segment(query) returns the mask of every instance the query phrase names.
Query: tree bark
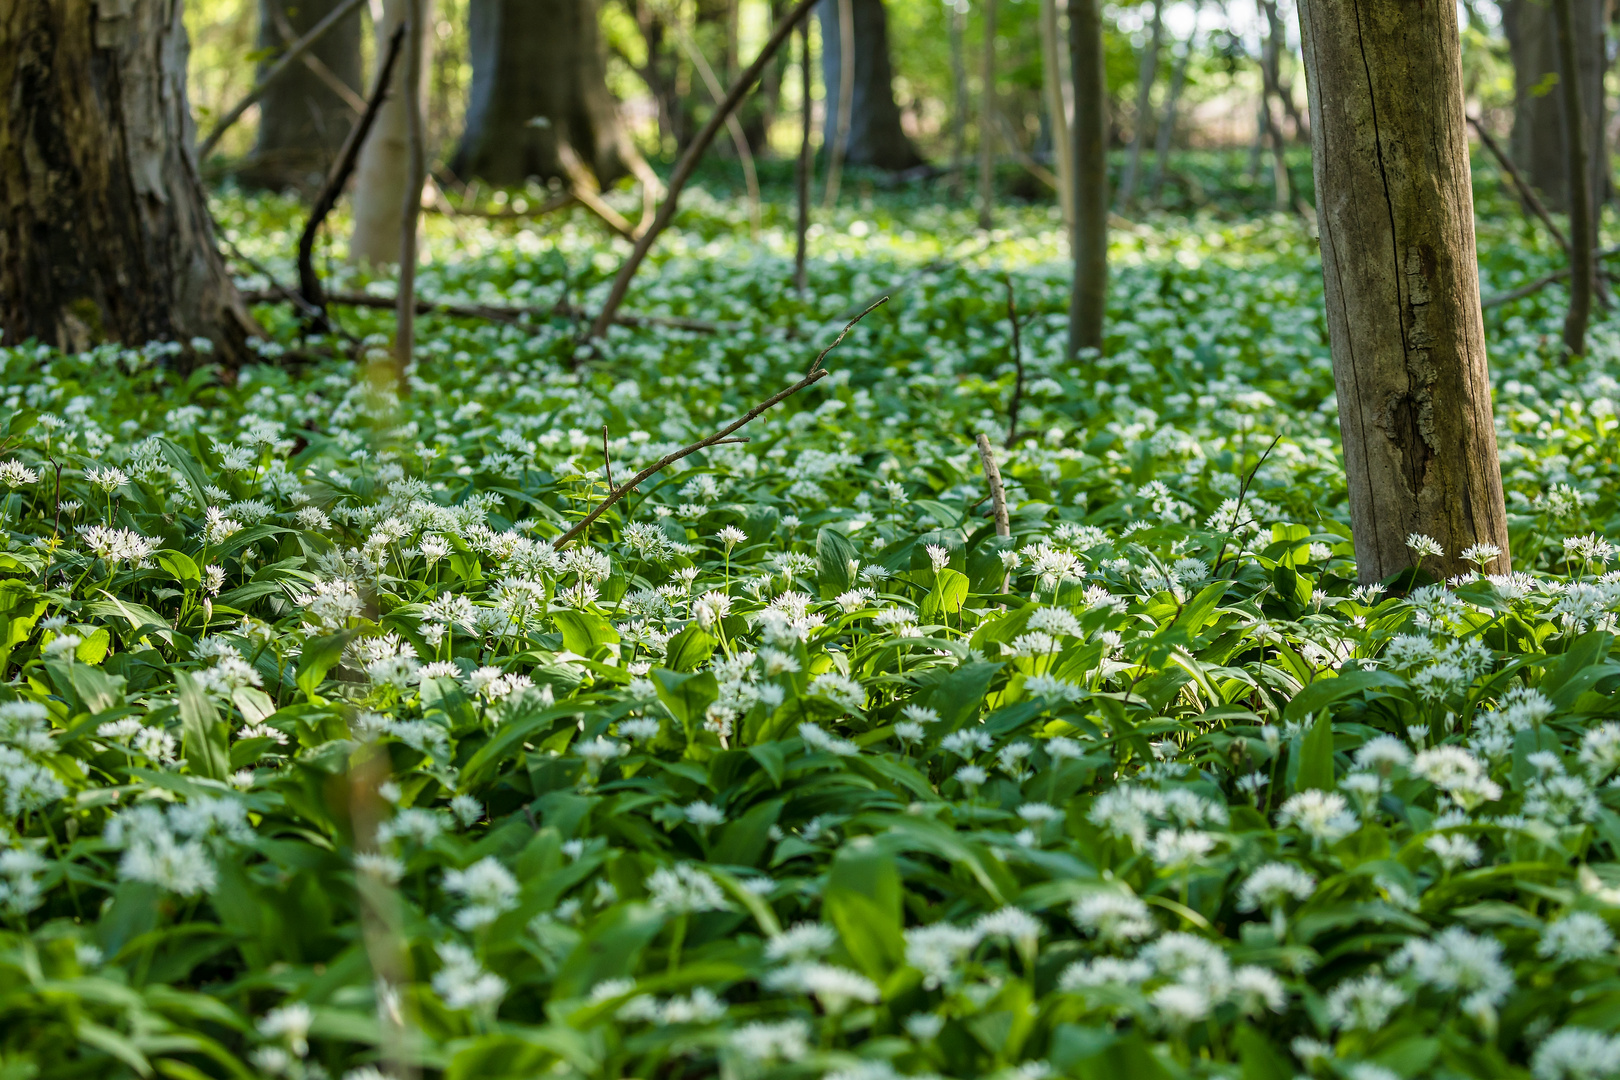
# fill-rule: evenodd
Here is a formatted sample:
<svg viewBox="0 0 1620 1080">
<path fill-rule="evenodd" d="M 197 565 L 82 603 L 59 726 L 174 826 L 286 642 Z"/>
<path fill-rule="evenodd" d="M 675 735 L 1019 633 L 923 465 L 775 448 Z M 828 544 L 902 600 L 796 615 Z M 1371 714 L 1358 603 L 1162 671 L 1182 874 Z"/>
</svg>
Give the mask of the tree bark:
<svg viewBox="0 0 1620 1080">
<path fill-rule="evenodd" d="M 1175 64 L 1167 93 L 1163 118 L 1156 135 L 1154 170 L 1149 183 L 1146 199 L 1155 206 L 1159 203 L 1163 183 L 1167 173 L 1172 139 L 1177 119 L 1179 100 L 1184 88 L 1189 64 L 1196 50 L 1198 26 L 1202 0 L 1193 0 L 1193 25 L 1182 53 Z"/>
<path fill-rule="evenodd" d="M 850 112 L 851 123 L 843 148 L 843 161 L 848 164 L 873 166 L 894 172 L 923 164 L 923 160 L 900 125 L 900 112 L 893 93 L 886 15 L 882 0 L 853 0 L 854 34 L 854 73 Z M 842 56 L 838 32 L 838 0 L 824 0 L 817 9 L 821 23 L 825 113 L 829 118 L 838 115 L 838 74 Z"/>
<path fill-rule="evenodd" d="M 360 16 L 358 10 L 327 31 L 299 64 L 294 65 L 266 89 L 259 101 L 258 135 L 252 154 L 235 173 L 245 185 L 279 190 L 290 187 L 317 190 L 352 126 L 355 116 L 350 101 L 332 85 L 332 79 L 352 93 L 363 84 L 360 45 Z M 258 48 L 278 52 L 314 27 L 336 7 L 339 0 L 260 0 Z M 259 64 L 260 79 L 274 58 Z M 292 31 L 290 40 L 283 30 Z"/>
<path fill-rule="evenodd" d="M 400 214 L 407 187 L 416 169 L 410 159 L 410 111 L 406 106 L 406 61 L 396 66 L 387 95 L 379 111 L 372 131 L 361 151 L 352 199 L 353 220 L 348 259 L 359 264 L 396 265 L 401 261 Z M 376 23 L 376 54 L 382 56 L 395 29 L 405 22 L 412 7 L 410 0 L 384 0 L 383 17 Z M 421 70 L 415 82 L 426 90 L 434 35 L 423 33 L 420 51 Z M 431 24 L 434 0 L 422 0 L 420 7 L 423 21 Z M 425 94 L 419 94 L 417 107 L 426 112 Z"/>
<path fill-rule="evenodd" d="M 1156 79 L 1163 32 L 1163 0 L 1153 0 L 1152 17 L 1149 36 L 1138 58 L 1138 90 L 1133 132 L 1128 148 L 1127 161 L 1121 181 L 1119 196 L 1122 209 L 1128 208 L 1134 199 L 1142 148 L 1152 113 L 1151 104 L 1151 92 Z"/>
<path fill-rule="evenodd" d="M 1514 160 L 1553 211 L 1569 212 L 1567 101 L 1557 85 L 1562 65 L 1559 58 L 1557 24 L 1550 0 L 1507 0 L 1501 10 L 1514 72 L 1515 113 L 1509 148 Z M 1580 92 L 1594 201 L 1600 204 L 1612 194 L 1606 139 L 1606 121 L 1603 82 L 1606 60 L 1603 0 L 1574 0 L 1573 8 Z"/>
<path fill-rule="evenodd" d="M 1570 120 L 1567 129 L 1570 225 L 1571 299 L 1564 326 L 1564 343 L 1573 355 L 1585 354 L 1585 339 L 1596 282 L 1595 242 L 1596 224 L 1581 87 L 1576 80 L 1562 80 L 1559 87 L 1564 106 L 1564 116 Z M 1552 0 L 1557 22 L 1561 70 L 1575 70 L 1579 65 L 1576 21 L 1573 0 Z"/>
<path fill-rule="evenodd" d="M 983 48 L 979 132 L 978 227 L 983 230 L 991 230 L 993 223 L 994 197 L 994 164 L 996 97 L 996 44 L 997 0 L 984 0 L 985 24 Z"/>
<path fill-rule="evenodd" d="M 1072 137 L 1074 160 L 1074 218 L 1071 246 L 1075 263 L 1069 313 L 1069 350 L 1071 357 L 1086 349 L 1103 349 L 1107 293 L 1107 262 L 1109 198 L 1107 163 L 1108 100 L 1100 0 L 1070 0 L 1070 33 L 1071 69 L 1074 82 L 1074 117 Z"/>
<path fill-rule="evenodd" d="M 1481 313 L 1456 5 L 1445 3 L 1388 3 L 1383 0 L 1301 0 L 1299 7 L 1309 100 L 1327 312 L 1356 557 L 1362 582 L 1383 581 L 1415 564 L 1406 540 L 1414 533 L 1434 538 L 1445 555 L 1423 560 L 1423 568 L 1444 577 L 1467 571 L 1462 551 L 1483 542 L 1503 550 L 1488 570 L 1508 570 L 1508 541 Z"/>
<path fill-rule="evenodd" d="M 1058 181 L 1060 207 L 1065 228 L 1073 228 L 1073 157 L 1071 146 L 1069 111 L 1066 99 L 1065 86 L 1066 81 L 1062 63 L 1063 48 L 1057 0 L 1041 0 L 1040 29 L 1042 43 L 1043 95 L 1050 125 L 1052 154 Z"/>
<path fill-rule="evenodd" d="M 628 171 L 622 151 L 627 139 L 615 102 L 607 88 L 594 0 L 472 0 L 470 8 L 470 50 L 473 73 L 465 132 L 450 168 L 459 176 L 480 178 L 501 185 L 518 185 L 530 177 L 568 179 L 558 147 L 569 145 L 604 187 Z"/>
<path fill-rule="evenodd" d="M 0 7 L 0 172 L 0 330 L 8 344 L 34 338 L 70 351 L 112 340 L 136 346 L 155 340 L 180 341 L 193 356 L 197 340 L 206 339 L 216 357 L 231 366 L 251 359 L 245 339 L 260 332 L 247 313 L 218 253 L 192 147 L 195 138 L 186 91 L 187 40 L 179 0 L 120 5 L 79 0 L 11 0 Z"/>
<path fill-rule="evenodd" d="M 802 295 L 806 287 L 807 234 L 809 222 L 810 179 L 813 166 L 812 147 L 813 110 L 812 93 L 812 81 L 813 75 L 809 23 L 807 19 L 798 26 L 800 45 L 801 140 L 795 168 L 795 182 L 797 207 L 794 281 L 796 290 Z"/>
</svg>

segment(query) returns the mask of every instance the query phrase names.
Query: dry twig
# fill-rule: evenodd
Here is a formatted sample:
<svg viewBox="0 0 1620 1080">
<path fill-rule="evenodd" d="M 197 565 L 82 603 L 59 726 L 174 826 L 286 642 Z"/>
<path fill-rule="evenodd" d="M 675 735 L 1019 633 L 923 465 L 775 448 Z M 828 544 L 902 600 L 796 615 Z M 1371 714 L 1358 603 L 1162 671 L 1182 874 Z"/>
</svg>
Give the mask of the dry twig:
<svg viewBox="0 0 1620 1080">
<path fill-rule="evenodd" d="M 821 365 L 824 359 L 844 338 L 859 321 L 889 298 L 883 297 L 849 322 L 835 340 L 818 354 L 805 377 L 756 405 L 743 416 L 712 435 L 671 453 L 636 474 L 622 485 L 616 488 L 578 523 L 553 541 L 554 548 L 560 549 L 575 539 L 609 508 L 654 474 L 693 453 L 727 441 L 738 430 L 777 404 L 801 390 L 819 381 L 831 373 Z"/>
<path fill-rule="evenodd" d="M 1007 312 L 1011 330 L 1011 349 L 1015 367 L 1015 382 L 1009 405 L 1009 427 L 1005 445 L 1009 448 L 1013 446 L 1018 435 L 1018 419 L 1024 390 L 1025 372 L 1022 356 L 1020 334 L 1012 280 L 1009 273 L 1004 278 L 1006 290 Z"/>
<path fill-rule="evenodd" d="M 987 434 L 981 433 L 977 435 L 976 443 L 989 488 L 997 537 L 1010 537 L 1010 520 L 1006 502 L 1004 484 Z M 1004 575 L 1002 591 L 1007 593 L 1010 583 L 1010 572 Z"/>
</svg>

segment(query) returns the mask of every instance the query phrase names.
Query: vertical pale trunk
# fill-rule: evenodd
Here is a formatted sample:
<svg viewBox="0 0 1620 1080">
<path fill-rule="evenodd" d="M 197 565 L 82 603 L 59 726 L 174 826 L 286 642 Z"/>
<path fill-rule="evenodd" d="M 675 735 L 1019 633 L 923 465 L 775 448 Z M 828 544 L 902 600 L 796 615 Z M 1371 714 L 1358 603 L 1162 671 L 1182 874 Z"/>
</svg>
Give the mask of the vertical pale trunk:
<svg viewBox="0 0 1620 1080">
<path fill-rule="evenodd" d="M 802 294 L 806 287 L 807 234 L 809 221 L 810 180 L 813 162 L 812 151 L 812 133 L 813 119 L 811 50 L 809 20 L 799 25 L 801 96 L 801 139 L 795 173 L 797 207 L 794 287 Z"/>
<path fill-rule="evenodd" d="M 298 187 L 311 190 L 318 188 L 358 116 L 351 104 L 363 85 L 360 49 L 361 25 L 358 10 L 327 31 L 311 49 L 304 62 L 293 65 L 268 87 L 259 102 L 258 134 L 252 155 L 236 173 L 247 184 L 271 188 Z M 259 47 L 273 54 L 259 66 L 260 77 L 284 46 L 308 32 L 331 13 L 339 0 L 260 0 Z"/>
<path fill-rule="evenodd" d="M 996 66 L 997 0 L 984 0 L 985 24 L 981 79 L 982 83 L 979 131 L 978 224 L 980 229 L 989 230 L 993 224 L 994 198 L 994 165 L 996 92 Z"/>
<path fill-rule="evenodd" d="M 1107 161 L 1107 93 L 1101 0 L 1070 0 L 1070 36 L 1071 67 L 1074 84 L 1074 123 L 1072 137 L 1074 161 L 1074 221 L 1071 244 L 1075 267 L 1069 310 L 1069 351 L 1072 357 L 1085 349 L 1103 349 L 1107 293 L 1107 263 L 1109 199 Z"/>
<path fill-rule="evenodd" d="M 1442 559 L 1424 559 L 1423 568 L 1447 577 L 1468 570 L 1461 553 L 1476 543 L 1494 544 L 1504 552 L 1488 570 L 1508 570 L 1508 542 L 1480 302 L 1456 5 L 1358 0 L 1301 0 L 1299 7 L 1309 99 L 1326 304 L 1358 572 L 1363 582 L 1382 581 L 1414 565 L 1408 535 L 1429 535 L 1445 549 Z"/>
<path fill-rule="evenodd" d="M 1050 123 L 1053 158 L 1058 179 L 1059 201 L 1065 227 L 1072 228 L 1074 219 L 1073 206 L 1073 165 L 1068 108 L 1064 93 L 1065 73 L 1062 61 L 1063 49 L 1057 0 L 1041 0 L 1041 28 L 1043 71 L 1043 90 Z"/>
<path fill-rule="evenodd" d="M 0 3 L 0 149 L 0 331 L 6 344 L 34 338 L 71 351 L 111 340 L 137 346 L 153 340 L 177 341 L 188 348 L 196 338 L 211 341 L 214 358 L 232 366 L 250 358 L 245 338 L 256 332 L 217 251 L 192 148 L 195 136 L 186 91 L 187 42 L 180 0 L 158 0 L 122 5 L 81 0 L 5 0 Z"/>
<path fill-rule="evenodd" d="M 518 186 L 531 177 L 569 179 L 564 146 L 589 167 L 603 189 L 626 172 L 628 140 L 617 107 L 608 89 L 595 0 L 472 0 L 469 11 L 469 48 L 472 71 L 465 130 L 450 169 L 463 179 L 476 177 L 499 185 Z"/>
<path fill-rule="evenodd" d="M 1122 208 L 1129 207 L 1134 199 L 1142 149 L 1151 116 L 1151 94 L 1156 79 L 1163 32 L 1163 0 L 1154 0 L 1150 32 L 1138 61 L 1138 90 L 1134 128 L 1128 148 L 1127 160 L 1121 182 L 1119 197 Z"/>
<path fill-rule="evenodd" d="M 349 259 L 354 262 L 393 266 L 401 261 L 401 208 L 413 171 L 410 159 L 410 120 L 404 91 L 406 62 L 398 64 L 393 74 L 392 84 L 372 130 L 360 154 L 352 199 L 354 223 L 350 238 Z M 393 31 L 404 22 L 411 8 L 411 0 L 384 0 L 382 17 L 376 24 L 377 56 L 382 54 Z M 434 34 L 422 34 L 419 85 L 425 92 Z M 421 0 L 422 20 L 431 25 L 433 0 Z M 417 108 L 426 110 L 425 93 L 418 95 Z"/>
</svg>

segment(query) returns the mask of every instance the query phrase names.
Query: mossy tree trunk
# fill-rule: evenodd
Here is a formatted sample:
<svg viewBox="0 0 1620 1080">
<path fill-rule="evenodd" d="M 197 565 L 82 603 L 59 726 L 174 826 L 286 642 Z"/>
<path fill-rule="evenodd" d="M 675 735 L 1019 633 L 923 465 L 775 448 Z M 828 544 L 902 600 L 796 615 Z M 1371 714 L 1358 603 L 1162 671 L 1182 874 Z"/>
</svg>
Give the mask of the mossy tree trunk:
<svg viewBox="0 0 1620 1080">
<path fill-rule="evenodd" d="M 1508 542 L 1481 311 L 1456 6 L 1448 3 L 1391 3 L 1386 0 L 1302 0 L 1299 6 L 1308 88 L 1326 303 L 1358 571 L 1363 582 L 1381 581 L 1414 565 L 1407 537 L 1419 533 L 1440 542 L 1445 556 L 1425 559 L 1422 568 L 1445 577 L 1469 570 L 1461 552 L 1475 544 L 1492 544 L 1504 552 L 1486 568 L 1500 573 L 1508 568 Z"/>
<path fill-rule="evenodd" d="M 247 337 L 256 332 L 217 251 L 193 152 L 194 132 L 186 91 L 187 42 L 179 0 L 8 0 L 0 5 L 0 285 L 0 330 L 9 344 L 33 338 L 73 351 L 110 340 L 137 346 L 154 340 L 211 342 L 214 357 L 232 365 L 248 360 Z"/>
<path fill-rule="evenodd" d="M 238 178 L 250 185 L 278 189 L 293 187 L 316 191 L 358 116 L 352 105 L 354 96 L 364 92 L 360 48 L 361 24 L 358 10 L 327 31 L 308 53 L 306 61 L 293 65 L 268 87 L 260 101 L 257 139 L 251 157 L 237 171 Z M 341 0 L 260 0 L 259 48 L 269 51 L 269 58 L 260 65 L 260 76 L 286 45 L 308 32 L 331 13 Z"/>
</svg>

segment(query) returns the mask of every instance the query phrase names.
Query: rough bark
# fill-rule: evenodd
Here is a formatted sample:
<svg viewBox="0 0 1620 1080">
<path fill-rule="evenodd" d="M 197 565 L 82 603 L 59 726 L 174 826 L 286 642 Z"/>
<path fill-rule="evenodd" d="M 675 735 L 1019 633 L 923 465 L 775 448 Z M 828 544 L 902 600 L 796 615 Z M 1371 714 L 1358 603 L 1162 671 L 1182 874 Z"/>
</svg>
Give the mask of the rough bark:
<svg viewBox="0 0 1620 1080">
<path fill-rule="evenodd" d="M 607 88 L 595 0 L 472 0 L 470 11 L 470 49 L 473 72 L 465 132 L 451 167 L 458 176 L 480 178 L 497 184 L 516 185 L 531 177 L 568 179 L 559 148 L 568 145 L 590 168 L 603 187 L 628 171 L 621 152 L 626 137 L 615 102 Z"/>
<path fill-rule="evenodd" d="M 10 0 L 0 6 L 0 286 L 0 330 L 9 344 L 33 338 L 73 351 L 111 340 L 137 346 L 153 340 L 212 342 L 215 357 L 232 365 L 249 359 L 246 337 L 257 332 L 218 255 L 192 148 L 195 136 L 186 93 L 187 42 L 180 0 L 93 4 L 88 0 Z"/>
<path fill-rule="evenodd" d="M 1568 143 L 1565 99 L 1557 84 L 1562 65 L 1559 58 L 1557 24 L 1550 0 L 1506 0 L 1501 10 L 1514 72 L 1515 111 L 1509 151 L 1551 210 L 1569 211 Z M 1608 162 L 1603 81 L 1605 66 L 1604 0 L 1574 0 L 1578 76 L 1594 198 L 1600 204 L 1612 194 Z"/>
<path fill-rule="evenodd" d="M 853 0 L 854 32 L 854 71 L 850 127 L 843 146 L 843 160 L 848 164 L 873 166 L 895 172 L 923 164 L 923 160 L 901 127 L 900 112 L 893 93 L 886 15 L 882 0 Z M 826 0 L 817 7 L 821 23 L 825 113 L 830 117 L 838 115 L 838 85 L 841 56 L 838 29 L 838 5 L 836 0 Z"/>
<path fill-rule="evenodd" d="M 1074 115 L 1072 141 L 1074 160 L 1074 220 L 1071 245 L 1074 259 L 1074 273 L 1069 312 L 1069 351 L 1072 356 L 1087 348 L 1102 350 L 1107 296 L 1107 262 L 1109 198 L 1107 164 L 1108 102 L 1100 0 L 1070 0 L 1070 34 L 1071 70 L 1074 83 Z"/>
<path fill-rule="evenodd" d="M 1568 175 L 1570 179 L 1568 199 L 1570 214 L 1571 299 L 1564 327 L 1564 342 L 1572 354 L 1581 355 L 1585 353 L 1585 339 L 1596 281 L 1595 243 L 1596 223 L 1581 87 L 1575 80 L 1562 80 L 1559 87 L 1566 117 L 1572 120 L 1567 129 Z M 1553 0 L 1557 24 L 1561 70 L 1573 70 L 1579 66 L 1579 41 L 1573 0 Z"/>
<path fill-rule="evenodd" d="M 352 199 L 354 222 L 349 245 L 349 260 L 359 263 L 398 264 L 401 258 L 400 215 L 405 192 L 414 171 L 410 159 L 410 118 L 404 91 L 406 63 L 398 64 L 372 131 L 361 151 Z M 377 55 L 382 55 L 395 29 L 404 23 L 411 8 L 410 0 L 384 0 L 383 16 L 376 24 Z M 422 34 L 421 65 L 417 83 L 426 91 L 434 34 Z M 424 22 L 432 24 L 433 0 L 423 0 L 420 6 Z M 425 93 L 418 95 L 418 108 L 426 112 Z"/>
<path fill-rule="evenodd" d="M 363 84 L 360 48 L 360 16 L 358 10 L 328 30 L 306 55 L 306 61 L 293 66 L 267 88 L 259 103 L 258 135 L 252 154 L 237 171 L 238 178 L 247 185 L 278 189 L 290 187 L 317 189 L 355 121 L 352 103 L 332 84 L 334 80 L 352 94 Z M 291 40 L 297 40 L 333 11 L 340 0 L 260 0 L 259 49 L 278 52 Z M 259 66 L 260 79 L 274 59 L 273 53 Z"/>
<path fill-rule="evenodd" d="M 1299 7 L 1308 87 L 1326 302 L 1356 557 L 1362 582 L 1382 581 L 1413 566 L 1409 535 L 1432 536 L 1446 553 L 1423 561 L 1423 569 L 1446 577 L 1468 569 L 1461 552 L 1477 543 L 1495 544 L 1504 553 L 1487 568 L 1499 573 L 1508 569 L 1508 540 L 1481 313 L 1456 6 L 1448 3 L 1388 3 L 1383 0 L 1301 0 Z"/>
</svg>

